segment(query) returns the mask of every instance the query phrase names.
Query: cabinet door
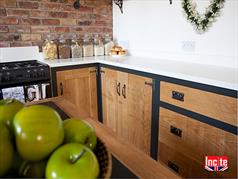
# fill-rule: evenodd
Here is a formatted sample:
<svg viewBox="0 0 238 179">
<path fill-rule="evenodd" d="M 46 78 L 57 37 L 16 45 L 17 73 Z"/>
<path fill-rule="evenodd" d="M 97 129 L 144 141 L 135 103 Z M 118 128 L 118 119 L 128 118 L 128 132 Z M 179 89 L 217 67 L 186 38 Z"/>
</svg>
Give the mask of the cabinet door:
<svg viewBox="0 0 238 179">
<path fill-rule="evenodd" d="M 152 97 L 152 79 L 136 75 L 129 74 L 127 80 L 122 86 L 122 94 L 121 98 L 122 102 L 121 116 L 118 121 L 119 121 L 118 131 L 120 135 L 127 139 L 130 142 L 139 149 L 149 155 L 150 154 L 151 134 Z"/>
<path fill-rule="evenodd" d="M 90 68 L 86 68 L 78 69 L 71 70 L 59 71 L 56 73 L 57 77 L 57 84 L 58 96 L 62 96 L 76 106 L 79 111 L 80 117 L 90 117 L 96 120 L 97 120 L 97 99 L 96 74 L 96 70 L 95 66 Z"/>
<path fill-rule="evenodd" d="M 103 118 L 103 123 L 110 128 L 120 137 L 131 143 L 134 146 L 146 153 L 150 155 L 151 122 L 152 104 L 152 86 L 146 84 L 152 84 L 152 79 L 140 76 L 118 71 L 104 68 L 102 68 L 102 84 Z"/>
<path fill-rule="evenodd" d="M 117 71 L 105 68 L 101 68 L 101 72 L 102 90 L 102 98 L 103 118 L 103 122 L 104 124 L 115 132 L 116 132 L 118 115 L 118 95 L 120 86 L 117 78 L 118 76 Z"/>
</svg>

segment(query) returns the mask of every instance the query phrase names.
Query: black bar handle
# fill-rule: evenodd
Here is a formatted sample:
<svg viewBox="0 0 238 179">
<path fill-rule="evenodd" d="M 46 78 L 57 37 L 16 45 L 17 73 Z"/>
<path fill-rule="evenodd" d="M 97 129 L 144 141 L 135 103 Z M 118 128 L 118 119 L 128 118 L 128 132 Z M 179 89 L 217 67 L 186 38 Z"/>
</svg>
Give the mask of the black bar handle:
<svg viewBox="0 0 238 179">
<path fill-rule="evenodd" d="M 150 82 L 145 81 L 145 85 L 147 85 L 153 87 L 153 81 L 152 83 Z"/>
<path fill-rule="evenodd" d="M 172 91 L 172 98 L 183 102 L 184 100 L 184 93 L 179 92 L 175 91 Z"/>
<path fill-rule="evenodd" d="M 97 71 L 96 70 L 92 70 L 92 71 L 89 72 L 91 73 L 96 73 Z"/>
<path fill-rule="evenodd" d="M 170 161 L 168 161 L 168 167 L 170 168 L 177 173 L 179 173 L 179 167 L 174 163 Z"/>
<path fill-rule="evenodd" d="M 120 88 L 121 83 L 119 81 L 117 84 L 117 88 L 116 91 L 117 89 L 117 93 L 120 97 L 121 95 L 120 90 L 121 86 Z"/>
<path fill-rule="evenodd" d="M 95 68 L 95 70 L 91 70 L 90 73 L 96 73 L 97 77 L 98 75 L 98 68 Z"/>
<path fill-rule="evenodd" d="M 170 132 L 175 135 L 179 137 L 182 137 L 182 130 L 176 127 L 172 126 L 170 126 Z"/>
<path fill-rule="evenodd" d="M 63 93 L 63 85 L 61 81 L 60 83 L 60 94 L 62 97 Z"/>
<path fill-rule="evenodd" d="M 125 83 L 122 89 L 122 95 L 124 98 L 125 100 L 126 98 L 126 86 Z"/>
</svg>

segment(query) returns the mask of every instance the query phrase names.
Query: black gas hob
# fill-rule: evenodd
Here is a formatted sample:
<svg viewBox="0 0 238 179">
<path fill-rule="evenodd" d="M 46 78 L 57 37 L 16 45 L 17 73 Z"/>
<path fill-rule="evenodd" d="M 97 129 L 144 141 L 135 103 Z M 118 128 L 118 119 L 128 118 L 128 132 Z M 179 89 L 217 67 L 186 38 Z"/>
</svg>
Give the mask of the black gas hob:
<svg viewBox="0 0 238 179">
<path fill-rule="evenodd" d="M 30 61 L 10 62 L 0 63 L 0 88 L 14 87 L 14 86 L 31 84 L 34 83 L 39 83 L 43 82 L 50 81 L 50 69 L 48 65 L 40 62 L 36 60 L 30 60 Z"/>
</svg>

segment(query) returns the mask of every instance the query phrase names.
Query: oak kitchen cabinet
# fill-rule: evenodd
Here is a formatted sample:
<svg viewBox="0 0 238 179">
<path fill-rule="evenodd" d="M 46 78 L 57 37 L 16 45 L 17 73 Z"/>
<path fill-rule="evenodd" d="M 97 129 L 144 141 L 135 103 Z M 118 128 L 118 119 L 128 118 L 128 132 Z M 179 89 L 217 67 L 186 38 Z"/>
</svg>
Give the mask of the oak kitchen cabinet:
<svg viewBox="0 0 238 179">
<path fill-rule="evenodd" d="M 237 178 L 237 91 L 197 83 L 128 69 L 101 64 L 94 64 L 91 66 L 77 66 L 54 70 L 53 79 L 57 79 L 57 87 L 58 95 L 62 95 L 78 107 L 83 116 L 97 119 L 110 129 L 117 135 L 130 143 L 159 162 L 163 163 L 183 177 L 230 177 Z M 209 172 L 204 169 L 204 158 L 211 155 L 219 156 L 223 155 L 228 156 L 229 168 L 226 172 L 213 173 Z"/>
<path fill-rule="evenodd" d="M 117 134 L 118 136 L 123 138 L 150 156 L 151 130 L 152 103 L 152 84 L 153 82 L 151 78 L 141 76 L 123 72 L 107 68 L 101 67 L 102 93 L 102 99 L 103 119 L 103 123 Z"/>
<path fill-rule="evenodd" d="M 188 114 L 181 114 L 173 110 L 160 107 L 159 124 L 158 151 L 158 160 L 167 165 L 183 177 L 195 178 L 222 177 L 226 178 L 230 177 L 235 178 L 237 177 L 237 135 L 199 121 L 203 118 L 202 116 L 197 120 Z M 160 86 L 160 100 L 173 106 L 188 110 L 208 117 L 203 119 L 207 120 L 211 117 L 213 118 L 212 122 L 217 123 L 221 123 L 225 126 L 231 127 L 230 125 L 236 126 L 237 118 L 237 99 L 227 96 L 175 84 L 161 81 Z M 229 160 L 228 170 L 223 172 L 209 172 L 204 169 L 205 156 L 227 156 Z"/>
<path fill-rule="evenodd" d="M 90 117 L 96 120 L 98 120 L 98 115 L 97 94 L 97 80 L 96 82 L 97 68 L 95 67 L 87 67 L 89 68 L 69 69 L 71 70 L 56 71 L 57 85 L 58 96 L 64 96 L 64 98 L 68 100 L 77 107 L 81 115 L 81 117 L 86 117 L 84 118 Z"/>
</svg>

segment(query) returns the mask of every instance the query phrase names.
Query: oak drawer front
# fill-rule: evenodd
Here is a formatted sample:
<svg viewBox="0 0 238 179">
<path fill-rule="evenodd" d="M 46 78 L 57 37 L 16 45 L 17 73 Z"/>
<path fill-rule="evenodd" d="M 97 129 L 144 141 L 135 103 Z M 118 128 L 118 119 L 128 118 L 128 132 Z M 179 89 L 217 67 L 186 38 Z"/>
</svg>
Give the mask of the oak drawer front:
<svg viewBox="0 0 238 179">
<path fill-rule="evenodd" d="M 210 172 L 205 170 L 204 167 L 204 163 L 199 163 L 196 161 L 186 156 L 182 153 L 181 153 L 161 142 L 159 145 L 158 162 L 159 162 L 165 165 L 173 171 L 177 173 L 181 176 L 185 178 L 217 178 L 220 176 L 215 172 Z"/>
<path fill-rule="evenodd" d="M 214 127 L 200 122 L 194 119 L 188 117 L 166 109 L 160 107 L 159 130 L 159 143 L 164 143 L 169 147 L 174 149 L 178 152 L 183 154 L 189 158 L 193 159 L 199 163 L 203 163 L 205 156 L 209 155 L 228 156 L 229 160 L 229 176 L 236 176 L 237 160 L 237 136 L 235 135 Z"/>
<path fill-rule="evenodd" d="M 237 99 L 235 98 L 230 97 L 213 93 L 192 88 L 183 86 L 162 81 L 161 80 L 160 86 L 161 84 L 160 91 L 160 100 L 167 103 L 186 109 L 206 116 L 225 122 L 235 126 L 237 126 Z"/>
</svg>

